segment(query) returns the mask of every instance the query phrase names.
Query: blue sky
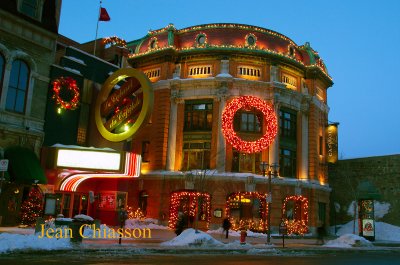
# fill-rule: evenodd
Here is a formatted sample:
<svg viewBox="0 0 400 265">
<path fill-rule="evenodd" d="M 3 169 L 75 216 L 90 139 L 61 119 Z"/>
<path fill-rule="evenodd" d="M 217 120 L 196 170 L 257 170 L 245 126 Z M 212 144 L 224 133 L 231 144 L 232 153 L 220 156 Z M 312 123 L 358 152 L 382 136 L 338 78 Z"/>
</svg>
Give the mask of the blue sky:
<svg viewBox="0 0 400 265">
<path fill-rule="evenodd" d="M 328 91 L 329 121 L 339 122 L 339 158 L 349 158 L 396 154 L 400 154 L 400 71 L 396 71 L 400 62 L 400 1 L 394 0 L 373 1 L 369 0 L 334 0 L 330 1 L 312 0 L 303 1 L 299 0 L 274 1 L 266 0 L 241 1 L 233 0 L 171 1 L 103 0 L 102 6 L 106 8 L 111 18 L 110 22 L 100 22 L 99 26 L 98 37 L 117 36 L 129 41 L 143 37 L 151 29 L 158 29 L 172 23 L 179 29 L 194 25 L 212 23 L 238 23 L 258 26 L 273 30 L 286 35 L 300 46 L 308 41 L 324 60 L 335 84 Z M 95 39 L 99 0 L 63 0 L 59 33 L 79 42 L 86 42 Z"/>
</svg>

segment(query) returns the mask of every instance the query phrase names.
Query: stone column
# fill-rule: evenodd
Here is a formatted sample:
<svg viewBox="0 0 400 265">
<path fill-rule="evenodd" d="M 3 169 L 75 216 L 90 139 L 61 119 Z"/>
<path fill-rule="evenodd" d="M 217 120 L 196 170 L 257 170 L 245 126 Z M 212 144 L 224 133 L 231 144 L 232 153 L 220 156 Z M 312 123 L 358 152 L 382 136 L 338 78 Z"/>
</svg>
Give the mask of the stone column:
<svg viewBox="0 0 400 265">
<path fill-rule="evenodd" d="M 170 171 L 174 171 L 175 163 L 176 138 L 177 132 L 177 104 L 183 101 L 180 97 L 180 90 L 176 90 L 171 92 L 171 102 L 169 122 L 168 141 L 167 151 L 166 170 Z"/>
<path fill-rule="evenodd" d="M 217 135 L 218 135 L 217 140 L 217 147 L 216 168 L 218 172 L 223 172 L 225 171 L 226 159 L 226 143 L 225 138 L 222 132 L 222 114 L 224 109 L 226 105 L 226 100 L 229 96 L 230 95 L 228 91 L 228 84 L 226 81 L 222 81 L 220 85 L 215 94 L 215 100 L 219 102 L 218 117 L 213 117 L 213 119 L 217 119 L 218 122 L 217 125 L 218 130 Z"/>
<path fill-rule="evenodd" d="M 302 145 L 301 156 L 300 171 L 300 179 L 308 179 L 308 150 L 309 146 L 308 141 L 308 116 L 305 112 L 300 112 L 301 114 L 301 129 L 302 127 L 301 136 L 301 147 Z"/>
<path fill-rule="evenodd" d="M 279 94 L 274 94 L 273 102 L 274 106 L 275 114 L 277 118 L 278 126 L 278 131 L 276 136 L 275 139 L 270 146 L 269 151 L 269 163 L 270 165 L 276 163 L 274 164 L 279 164 L 279 105 L 280 107 L 279 100 Z"/>
</svg>

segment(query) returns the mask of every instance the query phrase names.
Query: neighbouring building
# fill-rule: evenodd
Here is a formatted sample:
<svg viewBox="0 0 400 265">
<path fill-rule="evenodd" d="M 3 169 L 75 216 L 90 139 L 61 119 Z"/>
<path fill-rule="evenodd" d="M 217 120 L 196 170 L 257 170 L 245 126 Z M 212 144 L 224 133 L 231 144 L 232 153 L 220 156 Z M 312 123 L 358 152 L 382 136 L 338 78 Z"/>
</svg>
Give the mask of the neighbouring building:
<svg viewBox="0 0 400 265">
<path fill-rule="evenodd" d="M 48 0 L 29 1 L 21 0 L 1 0 L 0 5 L 0 145 L 1 157 L 9 160 L 8 170 L 5 174 L 5 180 L 0 182 L 1 191 L 0 196 L 0 225 L 15 225 L 18 218 L 18 214 L 21 202 L 26 197 L 30 187 L 34 182 L 44 184 L 46 180 L 38 159 L 44 138 L 44 130 L 46 99 L 50 82 L 50 66 L 54 61 L 59 20 L 60 16 L 61 0 L 52 1 Z"/>
<path fill-rule="evenodd" d="M 57 195 L 57 211 L 69 217 L 77 213 L 85 213 L 111 224 L 116 224 L 118 210 L 123 206 L 139 209 L 146 215 L 174 228 L 180 215 L 186 216 L 189 226 L 197 224 L 202 228 L 221 226 L 223 218 L 229 217 L 237 230 L 241 225 L 257 231 L 266 231 L 268 217 L 275 232 L 283 219 L 292 233 L 314 232 L 317 226 L 329 224 L 329 200 L 331 189 L 329 185 L 325 129 L 328 123 L 327 89 L 334 85 L 322 59 L 309 43 L 298 45 L 291 39 L 275 31 L 253 26 L 237 24 L 208 24 L 179 29 L 170 24 L 162 29 L 151 31 L 143 38 L 126 43 L 127 60 L 131 67 L 142 70 L 151 82 L 154 93 L 154 107 L 149 123 L 131 139 L 118 142 L 110 142 L 101 137 L 94 122 L 95 102 L 101 86 L 107 76 L 105 71 L 97 71 L 93 67 L 108 65 L 104 62 L 92 63 L 94 57 L 84 55 L 75 48 L 69 48 L 71 52 L 61 59 L 62 73 L 55 71 L 54 78 L 65 75 L 65 69 L 77 80 L 83 92 L 81 105 L 56 119 L 55 108 L 49 116 L 54 118 L 49 124 L 49 138 L 45 139 L 48 173 Z M 117 161 L 125 161 L 114 168 L 90 166 L 82 171 L 83 164 L 62 164 L 58 157 L 63 153 L 77 150 L 118 155 Z M 105 60 L 120 66 L 123 59 L 117 55 Z M 118 46 L 126 46 L 121 42 L 112 42 L 111 46 L 99 52 Z M 141 171 L 131 172 L 132 164 L 141 165 Z M 103 121 L 107 122 L 111 114 L 104 114 Z M 268 181 L 268 175 L 272 175 L 271 186 Z M 119 110 L 118 105 L 113 111 L 115 115 Z M 125 125 L 130 125 L 128 116 Z M 117 85 L 112 92 L 119 91 Z M 87 146 L 77 148 L 71 145 Z M 266 164 L 280 167 L 266 167 Z M 270 210 L 267 202 L 272 202 Z M 261 138 L 260 144 L 254 144 Z"/>
<path fill-rule="evenodd" d="M 377 192 L 379 196 L 378 202 L 391 205 L 385 215 L 379 220 L 393 225 L 400 226 L 400 204 L 396 197 L 400 192 L 400 154 L 394 155 L 358 158 L 350 159 L 345 159 L 339 160 L 337 164 L 329 166 L 330 185 L 332 189 L 330 201 L 331 201 L 331 225 L 338 225 L 345 224 L 354 218 L 348 213 L 353 211 L 349 209 L 351 202 L 361 199 L 358 188 L 363 182 L 367 181 L 371 184 L 372 192 Z M 376 233 L 380 233 L 377 229 Z M 382 216 L 382 213 L 377 214 Z"/>
</svg>

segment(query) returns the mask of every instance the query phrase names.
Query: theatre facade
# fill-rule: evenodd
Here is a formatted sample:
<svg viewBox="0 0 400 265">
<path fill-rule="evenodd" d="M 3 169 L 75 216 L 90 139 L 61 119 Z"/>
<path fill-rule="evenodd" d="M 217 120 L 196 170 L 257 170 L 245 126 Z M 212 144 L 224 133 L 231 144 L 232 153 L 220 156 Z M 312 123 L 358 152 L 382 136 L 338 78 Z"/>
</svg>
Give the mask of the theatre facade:
<svg viewBox="0 0 400 265">
<path fill-rule="evenodd" d="M 93 67 L 102 65 L 102 74 L 96 71 L 97 79 L 87 73 L 89 56 L 72 49 L 64 62 L 71 61 L 61 72 L 54 71 L 54 78 L 65 76 L 68 71 L 77 79 L 82 92 L 82 100 L 75 110 L 68 109 L 62 119 L 52 113 L 55 109 L 48 108 L 51 124 L 46 128 L 54 133 L 61 124 L 66 124 L 65 129 L 45 142 L 46 173 L 57 194 L 57 211 L 69 216 L 83 212 L 110 224 L 116 224 L 118 209 L 128 206 L 174 229 L 180 215 L 187 216 L 188 226 L 198 225 L 202 229 L 220 227 L 225 216 L 230 219 L 235 229 L 246 227 L 254 231 L 267 232 L 269 219 L 272 232 L 283 222 L 287 223 L 290 233 L 313 233 L 319 225 L 329 225 L 329 198 L 330 190 L 327 172 L 327 163 L 331 152 L 327 134 L 328 120 L 327 89 L 334 85 L 322 59 L 309 43 L 298 45 L 289 38 L 275 31 L 253 26 L 237 24 L 207 24 L 177 30 L 173 25 L 150 32 L 143 38 L 126 43 L 114 42 L 108 47 L 121 45 L 128 51 L 126 59 L 129 66 L 142 72 L 147 78 L 134 74 L 131 82 L 126 76 L 110 83 L 115 86 L 103 92 L 111 74 L 118 70 L 99 59 Z M 148 114 L 143 116 L 143 124 L 128 138 L 109 138 L 108 133 L 119 135 L 131 130 L 148 109 Z M 111 101 L 109 110 L 104 108 Z M 94 163 L 88 164 L 95 155 Z M 61 161 L 64 155 L 68 161 Z M 54 98 L 49 98 L 50 106 Z"/>
</svg>

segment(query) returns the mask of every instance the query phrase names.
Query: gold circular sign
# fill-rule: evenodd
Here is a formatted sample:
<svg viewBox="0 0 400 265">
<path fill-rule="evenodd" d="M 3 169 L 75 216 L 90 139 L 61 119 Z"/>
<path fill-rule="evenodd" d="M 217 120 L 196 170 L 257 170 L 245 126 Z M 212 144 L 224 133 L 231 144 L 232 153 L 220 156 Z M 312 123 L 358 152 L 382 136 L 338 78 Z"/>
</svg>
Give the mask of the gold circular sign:
<svg viewBox="0 0 400 265">
<path fill-rule="evenodd" d="M 130 68 L 126 68 L 124 69 L 120 69 L 113 73 L 105 82 L 96 100 L 95 117 L 96 125 L 101 135 L 106 139 L 113 142 L 117 142 L 125 140 L 131 137 L 147 123 L 152 113 L 154 101 L 154 92 L 150 81 L 144 73 L 136 69 Z M 141 107 L 140 112 L 133 124 L 121 132 L 112 132 L 117 124 L 119 124 L 127 119 L 130 119 L 134 111 Z M 135 101 L 131 102 L 116 114 L 107 120 L 104 117 L 110 117 L 110 112 L 116 108 L 118 108 L 127 97 L 132 96 L 134 92 L 140 90 L 141 88 L 143 96 L 136 96 Z M 110 94 L 115 85 L 127 78 L 129 78 L 119 89 Z"/>
</svg>

